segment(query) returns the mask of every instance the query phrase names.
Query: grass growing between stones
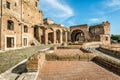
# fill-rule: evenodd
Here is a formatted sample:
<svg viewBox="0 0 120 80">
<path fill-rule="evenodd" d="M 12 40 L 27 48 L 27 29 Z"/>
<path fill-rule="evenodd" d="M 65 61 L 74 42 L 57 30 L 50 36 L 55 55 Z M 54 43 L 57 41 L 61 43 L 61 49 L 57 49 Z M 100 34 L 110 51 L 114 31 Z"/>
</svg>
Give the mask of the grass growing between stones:
<svg viewBox="0 0 120 80">
<path fill-rule="evenodd" d="M 40 50 L 51 47 L 53 45 L 44 46 L 46 45 L 42 45 L 40 46 L 35 46 L 27 48 L 20 49 L 7 51 L 5 52 L 1 52 L 0 55 L 0 74 L 12 67 L 19 63 L 20 62 L 28 57 L 29 57 L 34 54 L 38 52 Z"/>
</svg>

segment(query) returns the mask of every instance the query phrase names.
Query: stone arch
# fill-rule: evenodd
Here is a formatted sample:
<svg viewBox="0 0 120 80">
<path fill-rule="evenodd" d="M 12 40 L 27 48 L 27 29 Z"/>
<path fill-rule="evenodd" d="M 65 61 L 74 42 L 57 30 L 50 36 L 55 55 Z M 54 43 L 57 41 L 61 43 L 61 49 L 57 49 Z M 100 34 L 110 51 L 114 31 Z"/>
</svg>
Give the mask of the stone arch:
<svg viewBox="0 0 120 80">
<path fill-rule="evenodd" d="M 79 41 L 80 41 L 84 42 L 85 40 L 85 34 L 82 30 L 78 29 L 74 30 L 71 32 L 71 38 L 72 42 Z"/>
<path fill-rule="evenodd" d="M 48 31 L 48 44 L 54 43 L 54 32 L 53 34 L 54 30 L 53 28 L 49 28 Z"/>
</svg>

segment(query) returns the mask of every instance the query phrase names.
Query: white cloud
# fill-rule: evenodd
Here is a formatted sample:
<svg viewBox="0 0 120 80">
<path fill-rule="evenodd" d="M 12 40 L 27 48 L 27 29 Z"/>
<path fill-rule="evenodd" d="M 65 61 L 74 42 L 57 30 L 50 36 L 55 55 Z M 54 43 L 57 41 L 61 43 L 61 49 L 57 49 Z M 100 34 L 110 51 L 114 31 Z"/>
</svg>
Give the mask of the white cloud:
<svg viewBox="0 0 120 80">
<path fill-rule="evenodd" d="M 99 22 L 106 21 L 106 18 L 92 18 L 88 20 L 90 23 L 95 23 Z"/>
<path fill-rule="evenodd" d="M 58 18 L 56 19 L 60 22 L 64 21 L 70 17 L 74 15 L 74 13 L 72 9 L 71 9 L 69 5 L 66 4 L 66 3 L 59 0 L 40 0 L 40 9 L 42 9 L 45 14 L 45 17 L 56 18 Z"/>
<path fill-rule="evenodd" d="M 110 7 L 120 7 L 120 0 L 108 0 L 106 5 Z"/>
</svg>

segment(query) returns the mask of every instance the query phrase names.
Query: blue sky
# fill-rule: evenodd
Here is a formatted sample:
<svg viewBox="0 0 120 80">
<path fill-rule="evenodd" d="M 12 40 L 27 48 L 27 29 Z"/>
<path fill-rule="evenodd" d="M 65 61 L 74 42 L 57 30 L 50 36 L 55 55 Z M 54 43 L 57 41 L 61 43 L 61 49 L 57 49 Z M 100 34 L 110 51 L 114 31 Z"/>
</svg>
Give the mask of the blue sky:
<svg viewBox="0 0 120 80">
<path fill-rule="evenodd" d="M 51 18 L 56 22 L 54 23 L 63 24 L 67 27 L 74 25 L 78 25 L 83 24 L 93 25 L 98 23 L 102 23 L 104 21 L 109 21 L 111 24 L 111 34 L 120 34 L 120 0 L 40 0 L 40 4 L 39 6 L 40 10 L 42 10 L 44 14 L 44 18 Z"/>
</svg>

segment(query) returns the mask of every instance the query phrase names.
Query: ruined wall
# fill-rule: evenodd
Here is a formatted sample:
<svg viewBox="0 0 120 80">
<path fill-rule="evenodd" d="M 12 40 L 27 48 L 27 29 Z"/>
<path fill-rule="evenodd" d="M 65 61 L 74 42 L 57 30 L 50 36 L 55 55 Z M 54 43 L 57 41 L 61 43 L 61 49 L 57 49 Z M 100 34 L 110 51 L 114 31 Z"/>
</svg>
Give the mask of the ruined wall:
<svg viewBox="0 0 120 80">
<path fill-rule="evenodd" d="M 80 30 L 84 33 L 85 39 L 85 40 L 90 41 L 99 41 L 103 43 L 101 44 L 107 44 L 105 45 L 110 44 L 110 24 L 107 20 L 106 22 L 104 22 L 101 24 L 96 25 L 88 27 L 87 25 L 82 25 L 74 26 L 70 27 L 70 33 L 71 35 L 73 31 Z M 72 37 L 74 36 L 69 35 Z"/>
<path fill-rule="evenodd" d="M 83 25 L 71 26 L 70 29 L 70 37 L 72 33 L 72 32 L 76 30 L 79 30 L 83 32 L 86 40 L 87 40 L 91 39 L 89 37 L 89 26 L 88 28 L 87 24 Z"/>
<path fill-rule="evenodd" d="M 20 7 L 21 3 L 20 1 L 22 0 L 1 0 L 3 1 L 2 4 L 2 16 L 1 31 L 1 47 L 3 50 L 6 46 L 5 45 L 7 44 L 6 39 L 7 36 L 12 37 L 16 38 L 15 39 L 15 45 L 14 43 L 15 47 L 18 46 L 18 47 L 21 46 L 21 39 L 20 35 L 21 37 L 20 31 L 21 29 L 20 28 L 21 26 L 19 24 L 21 20 L 21 5 Z M 8 30 L 7 27 L 7 22 L 8 20 L 12 20 L 14 23 L 14 30 Z M 5 3 L 9 2 L 10 4 L 10 8 L 7 8 L 7 4 Z"/>
<path fill-rule="evenodd" d="M 104 44 L 110 44 L 110 24 L 107 20 L 106 22 L 104 22 L 101 24 L 96 25 L 92 26 L 90 26 L 89 32 L 91 37 L 91 41 L 100 41 Z"/>
<path fill-rule="evenodd" d="M 35 25 L 39 25 L 43 24 L 43 15 L 41 11 L 39 11 L 38 6 L 38 0 L 1 0 L 3 1 L 2 4 L 3 13 L 2 17 L 2 21 L 1 25 L 3 26 L 0 26 L 1 30 L 0 28 L 1 32 L 1 49 L 7 48 L 6 47 L 6 43 L 7 45 L 6 38 L 7 37 L 14 37 L 14 41 L 15 43 L 14 42 L 15 47 L 13 48 L 22 47 L 23 47 L 23 38 L 27 38 L 27 42 L 28 44 L 27 46 L 33 43 L 34 37 L 34 30 L 33 26 Z M 14 30 L 8 30 L 7 27 L 7 21 L 10 20 L 14 22 Z M 28 32 L 24 32 L 24 28 L 25 24 L 28 28 Z M 8 4 L 9 2 L 9 6 Z"/>
<path fill-rule="evenodd" d="M 44 23 L 43 22 L 42 18 L 43 19 L 42 17 L 43 15 L 41 11 L 39 11 L 38 6 L 38 0 L 28 0 L 30 1 L 26 0 L 24 1 L 23 2 L 23 20 L 24 22 L 32 24 L 33 25 L 40 24 Z"/>
</svg>

